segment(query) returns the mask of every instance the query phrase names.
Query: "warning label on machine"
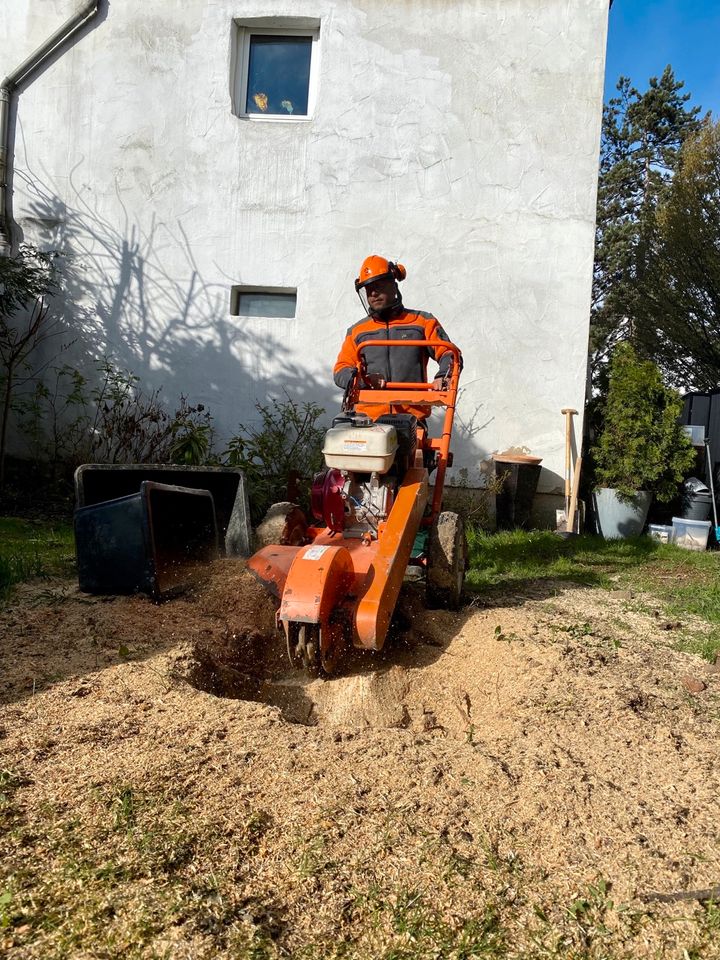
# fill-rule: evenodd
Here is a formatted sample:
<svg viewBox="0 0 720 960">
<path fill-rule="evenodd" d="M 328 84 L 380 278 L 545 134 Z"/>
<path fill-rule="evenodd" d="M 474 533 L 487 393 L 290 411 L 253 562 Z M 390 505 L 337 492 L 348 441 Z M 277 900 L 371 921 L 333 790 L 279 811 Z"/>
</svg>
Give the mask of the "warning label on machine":
<svg viewBox="0 0 720 960">
<path fill-rule="evenodd" d="M 310 547 L 303 555 L 303 559 L 310 560 L 319 560 L 322 556 L 329 548 L 328 546 L 319 545 Z"/>
</svg>

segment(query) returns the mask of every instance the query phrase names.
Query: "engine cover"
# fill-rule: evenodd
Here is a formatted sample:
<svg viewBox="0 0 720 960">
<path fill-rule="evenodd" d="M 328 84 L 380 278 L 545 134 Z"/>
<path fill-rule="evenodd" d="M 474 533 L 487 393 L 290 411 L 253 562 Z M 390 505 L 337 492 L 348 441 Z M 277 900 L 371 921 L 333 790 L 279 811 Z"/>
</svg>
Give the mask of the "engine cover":
<svg viewBox="0 0 720 960">
<path fill-rule="evenodd" d="M 323 448 L 326 467 L 358 473 L 386 473 L 392 465 L 399 445 L 395 427 L 389 424 L 375 423 L 364 427 L 340 424 L 327 431 Z"/>
</svg>

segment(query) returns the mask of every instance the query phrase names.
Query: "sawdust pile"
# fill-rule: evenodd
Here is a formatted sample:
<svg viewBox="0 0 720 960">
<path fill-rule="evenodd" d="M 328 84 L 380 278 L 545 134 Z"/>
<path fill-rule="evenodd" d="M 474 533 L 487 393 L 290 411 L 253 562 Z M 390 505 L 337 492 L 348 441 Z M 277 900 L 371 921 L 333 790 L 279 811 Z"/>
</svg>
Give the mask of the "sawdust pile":
<svg viewBox="0 0 720 960">
<path fill-rule="evenodd" d="M 645 894 L 713 887 L 720 883 L 718 699 L 720 675 L 696 658 L 674 651 L 662 615 L 605 592 L 564 587 L 554 597 L 525 596 L 451 613 L 426 611 L 412 591 L 405 595 L 391 642 L 382 655 L 352 655 L 337 679 L 309 681 L 288 671 L 282 638 L 274 631 L 274 605 L 236 561 L 222 561 L 198 593 L 157 606 L 142 598 L 89 599 L 67 584 L 23 588 L 2 616 L 4 683 L 0 766 L 9 771 L 3 858 L 13 905 L 0 939 L 8 957 L 114 955 L 191 957 L 294 956 L 447 956 L 487 955 L 666 956 L 717 956 L 713 910 L 695 902 L 647 903 Z"/>
</svg>

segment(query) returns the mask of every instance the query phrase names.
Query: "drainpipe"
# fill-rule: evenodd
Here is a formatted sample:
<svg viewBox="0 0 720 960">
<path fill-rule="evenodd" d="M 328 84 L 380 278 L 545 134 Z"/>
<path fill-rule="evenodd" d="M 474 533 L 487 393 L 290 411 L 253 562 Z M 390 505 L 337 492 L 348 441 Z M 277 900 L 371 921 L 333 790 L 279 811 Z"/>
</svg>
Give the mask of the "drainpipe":
<svg viewBox="0 0 720 960">
<path fill-rule="evenodd" d="M 72 16 L 22 63 L 1 82 L 0 89 L 0 256 L 9 256 L 11 249 L 12 195 L 8 188 L 9 175 L 12 159 L 10 152 L 10 125 L 9 121 L 11 98 L 16 90 L 24 80 L 56 51 L 58 47 L 99 12 L 100 0 L 86 0 L 78 11 Z"/>
</svg>

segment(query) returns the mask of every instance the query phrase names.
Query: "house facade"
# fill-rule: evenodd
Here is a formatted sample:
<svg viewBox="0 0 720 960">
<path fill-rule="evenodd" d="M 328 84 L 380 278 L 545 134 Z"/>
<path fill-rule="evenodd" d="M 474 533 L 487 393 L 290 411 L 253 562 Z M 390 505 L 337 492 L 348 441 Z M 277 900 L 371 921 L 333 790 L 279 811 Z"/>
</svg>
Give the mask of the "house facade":
<svg viewBox="0 0 720 960">
<path fill-rule="evenodd" d="M 62 302 L 79 357 L 106 353 L 172 401 L 181 394 L 211 409 L 221 442 L 256 417 L 255 404 L 285 391 L 299 401 L 314 400 L 333 414 L 341 401 L 330 372 L 346 328 L 364 315 L 352 284 L 364 257 L 375 252 L 405 264 L 408 274 L 402 288 L 405 305 L 433 312 L 463 351 L 465 363 L 454 448 L 456 469 L 467 469 L 470 485 L 481 483 L 493 452 L 521 448 L 544 458 L 540 490 L 549 494 L 563 488 L 564 406 L 583 411 L 608 0 L 219 0 L 129 0 L 108 4 L 100 0 L 98 12 L 19 87 L 11 109 L 13 236 L 60 252 L 67 283 Z M 16 0 L 0 9 L 0 74 L 9 74 L 83 4 L 76 0 Z"/>
</svg>

